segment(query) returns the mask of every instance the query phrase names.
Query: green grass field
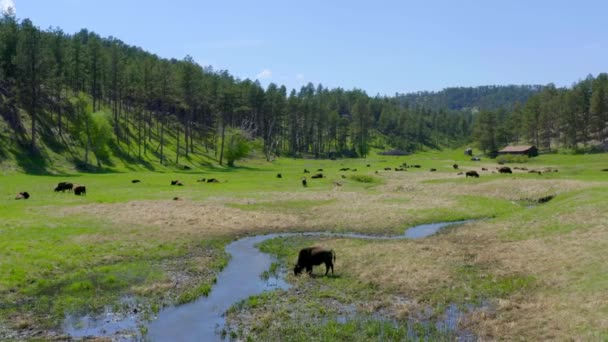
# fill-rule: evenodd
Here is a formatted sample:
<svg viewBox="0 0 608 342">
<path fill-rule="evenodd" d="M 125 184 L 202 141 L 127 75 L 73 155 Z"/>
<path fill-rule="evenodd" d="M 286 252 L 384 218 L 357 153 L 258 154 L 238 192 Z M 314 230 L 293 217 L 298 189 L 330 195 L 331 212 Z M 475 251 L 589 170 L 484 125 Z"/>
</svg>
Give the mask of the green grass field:
<svg viewBox="0 0 608 342">
<path fill-rule="evenodd" d="M 58 329 L 66 312 L 98 312 L 108 305 L 120 307 L 121 298 L 135 297 L 150 314 L 167 305 L 191 301 L 211 290 L 217 274 L 229 260 L 223 248 L 230 240 L 246 235 L 282 231 L 326 231 L 395 234 L 415 224 L 478 218 L 484 219 L 421 241 L 357 241 L 346 239 L 307 239 L 303 241 L 272 241 L 268 248 L 288 267 L 301 246 L 323 242 L 338 250 L 337 278 L 287 278 L 295 286 L 283 296 L 257 299 L 233 309 L 232 327 L 246 338 L 263 339 L 284 334 L 297 340 L 363 337 L 356 340 L 386 338 L 401 339 L 406 332 L 365 315 L 380 310 L 392 319 L 405 320 L 420 307 L 444 308 L 453 303 L 490 302 L 493 312 L 471 314 L 466 327 L 485 339 L 608 339 L 608 263 L 605 255 L 608 245 L 608 171 L 608 155 L 542 155 L 523 164 L 508 165 L 530 169 L 558 169 L 539 175 L 517 170 L 512 176 L 493 173 L 498 165 L 489 159 L 471 163 L 459 149 L 400 157 L 375 156 L 365 159 L 327 160 L 279 159 L 271 163 L 255 158 L 238 163 L 238 168 L 198 167 L 202 161 L 192 162 L 193 170 L 176 172 L 165 166 L 153 171 L 121 167 L 98 174 L 27 175 L 4 169 L 0 185 L 0 338 L 30 339 L 34 330 L 45 336 Z M 340 312 L 316 312 L 329 303 L 355 307 L 359 316 L 345 325 L 336 324 Z M 87 196 L 52 192 L 60 180 L 86 185 Z M 249 311 L 265 323 L 264 317 L 291 306 L 290 312 L 279 315 L 275 323 L 256 324 L 238 317 Z M 323 321 L 322 330 L 314 332 L 289 320 L 296 314 L 311 326 Z M 385 171 L 405 163 L 422 165 L 403 172 Z M 480 179 L 465 179 L 459 172 L 476 169 L 481 175 Z M 556 196 L 550 203 L 536 205 L 535 200 L 548 195 Z M 13 200 L 20 190 L 32 194 L 29 200 Z M 386 304 L 396 297 L 409 299 L 401 306 Z M 197 182 L 200 178 L 217 178 L 218 184 Z M 325 179 L 310 179 L 314 173 L 324 173 Z M 185 186 L 170 186 L 170 180 L 180 180 Z M 301 177 L 307 176 L 308 187 L 302 187 Z M 297 301 L 302 310 L 296 310 L 289 301 Z M 338 171 L 346 167 L 358 171 Z"/>
</svg>

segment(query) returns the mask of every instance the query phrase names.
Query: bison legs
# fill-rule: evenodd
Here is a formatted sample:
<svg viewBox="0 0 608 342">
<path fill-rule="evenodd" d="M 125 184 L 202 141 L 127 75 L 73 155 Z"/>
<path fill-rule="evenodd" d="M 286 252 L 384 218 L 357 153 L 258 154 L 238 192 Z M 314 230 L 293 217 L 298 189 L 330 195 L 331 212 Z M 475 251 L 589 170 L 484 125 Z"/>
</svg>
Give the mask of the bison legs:
<svg viewBox="0 0 608 342">
<path fill-rule="evenodd" d="M 330 260 L 329 262 L 325 262 L 326 270 L 325 275 L 327 275 L 331 267 L 332 276 L 334 273 L 333 263 Z"/>
</svg>

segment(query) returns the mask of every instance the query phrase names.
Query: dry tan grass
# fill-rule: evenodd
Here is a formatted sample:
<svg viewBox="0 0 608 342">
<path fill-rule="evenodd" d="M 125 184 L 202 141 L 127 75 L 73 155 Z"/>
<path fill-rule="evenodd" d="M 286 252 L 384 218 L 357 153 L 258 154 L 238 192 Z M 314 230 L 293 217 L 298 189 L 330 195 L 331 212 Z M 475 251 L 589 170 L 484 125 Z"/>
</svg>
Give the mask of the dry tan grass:
<svg viewBox="0 0 608 342">
<path fill-rule="evenodd" d="M 400 296 L 415 298 L 453 285 L 455 268 L 465 263 L 491 266 L 488 272 L 497 277 L 526 275 L 536 278 L 535 287 L 528 293 L 517 293 L 496 303 L 496 311 L 480 311 L 468 320 L 469 327 L 485 339 L 543 340 L 548 339 L 590 339 L 594 337 L 585 335 L 585 328 L 591 327 L 596 331 L 608 331 L 608 284 L 605 280 L 589 278 L 589 268 L 603 268 L 608 275 L 608 214 L 596 205 L 585 205 L 566 209 L 554 216 L 529 220 L 516 217 L 508 221 L 485 221 L 468 224 L 449 233 L 418 241 L 372 241 L 363 243 L 346 239 L 336 239 L 325 242 L 338 252 L 337 269 Z M 309 192 L 268 192 L 252 194 L 244 198 L 210 197 L 203 202 L 183 201 L 136 201 L 119 204 L 94 204 L 60 209 L 58 215 L 85 214 L 104 218 L 132 233 L 167 239 L 197 237 L 237 236 L 251 233 L 305 230 L 343 229 L 354 231 L 380 231 L 413 222 L 416 210 L 432 208 L 449 208 L 458 204 L 451 195 L 471 195 L 510 200 L 532 199 L 592 187 L 596 183 L 558 179 L 519 179 L 506 176 L 487 182 L 476 182 L 451 173 L 422 173 L 390 172 L 381 175 L 386 183 L 369 192 L 351 192 L 344 189 Z M 524 224 L 532 230 L 557 224 L 576 224 L 585 229 L 516 241 L 505 239 L 504 235 Z M 284 211 L 272 207 L 274 203 L 292 201 L 328 201 L 301 211 Z M 231 203 L 246 204 L 268 204 L 268 209 L 245 210 L 231 207 Z M 164 282 L 149 288 L 137 289 L 143 293 L 155 293 L 175 285 L 171 282 Z M 77 238 L 103 242 L 108 235 L 91 235 Z M 409 311 L 409 303 L 392 309 L 406 315 Z M 461 178 L 456 182 L 424 182 L 433 179 L 450 179 Z M 206 260 L 198 260 L 202 266 Z"/>
<path fill-rule="evenodd" d="M 514 223 L 496 223 L 478 222 L 469 224 L 450 233 L 419 241 L 386 241 L 361 244 L 353 240 L 337 239 L 329 242 L 340 254 L 338 268 L 343 272 L 353 275 L 378 287 L 410 297 L 416 297 L 452 285 L 455 265 L 466 263 L 482 265 L 493 265 L 490 271 L 495 276 L 529 275 L 536 279 L 536 286 L 527 293 L 517 293 L 498 302 L 496 312 L 480 311 L 468 320 L 468 327 L 485 339 L 559 339 L 587 340 L 595 337 L 587 335 L 589 329 L 604 331 L 608 330 L 608 279 L 594 279 L 599 274 L 608 274 L 608 257 L 604 251 L 608 250 L 608 212 L 587 217 L 587 208 L 583 207 L 579 214 L 575 208 L 570 216 L 583 215 L 590 227 L 585 230 L 547 237 L 516 241 L 505 241 L 497 237 L 499 232 Z"/>
</svg>

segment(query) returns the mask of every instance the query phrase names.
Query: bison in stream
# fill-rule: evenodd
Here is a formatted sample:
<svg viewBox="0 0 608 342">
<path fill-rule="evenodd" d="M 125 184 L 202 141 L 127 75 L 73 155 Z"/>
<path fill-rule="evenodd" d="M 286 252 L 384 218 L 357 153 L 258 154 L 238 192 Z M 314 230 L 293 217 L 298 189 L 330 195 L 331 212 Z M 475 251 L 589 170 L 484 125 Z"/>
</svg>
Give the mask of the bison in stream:
<svg viewBox="0 0 608 342">
<path fill-rule="evenodd" d="M 328 250 L 324 248 L 320 247 L 308 247 L 300 250 L 297 263 L 294 268 L 294 273 L 296 276 L 300 274 L 304 268 L 309 275 L 312 275 L 313 267 L 315 265 L 320 265 L 324 263 L 326 267 L 326 276 L 331 268 L 332 276 L 334 272 L 334 263 L 336 258 L 334 250 Z"/>
</svg>

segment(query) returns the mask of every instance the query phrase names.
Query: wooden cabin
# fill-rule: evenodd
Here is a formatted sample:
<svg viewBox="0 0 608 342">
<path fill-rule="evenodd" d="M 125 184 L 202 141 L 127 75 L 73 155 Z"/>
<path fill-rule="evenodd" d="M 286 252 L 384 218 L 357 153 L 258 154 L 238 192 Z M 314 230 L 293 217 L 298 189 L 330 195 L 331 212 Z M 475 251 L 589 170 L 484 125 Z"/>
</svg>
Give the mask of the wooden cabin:
<svg viewBox="0 0 608 342">
<path fill-rule="evenodd" d="M 538 156 L 538 150 L 535 146 L 531 145 L 525 145 L 521 146 L 508 146 L 499 151 L 498 152 L 499 155 L 526 155 L 529 157 L 533 157 Z"/>
</svg>

